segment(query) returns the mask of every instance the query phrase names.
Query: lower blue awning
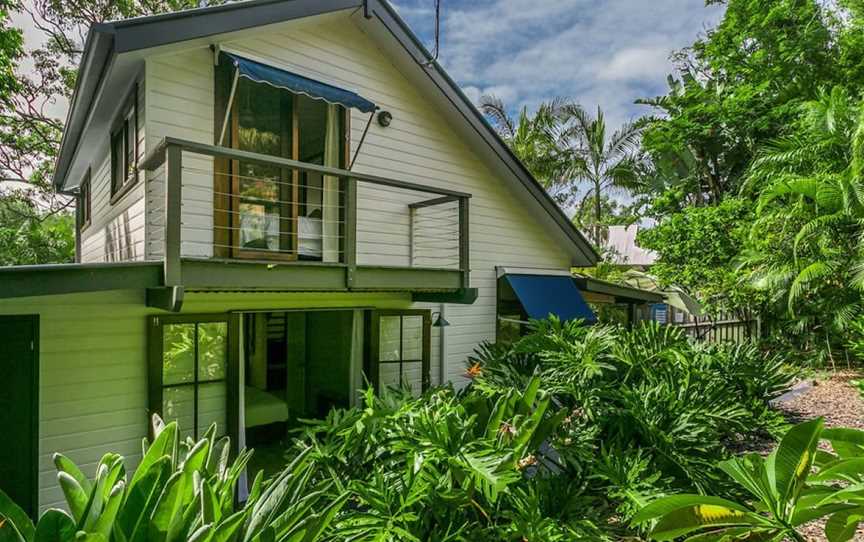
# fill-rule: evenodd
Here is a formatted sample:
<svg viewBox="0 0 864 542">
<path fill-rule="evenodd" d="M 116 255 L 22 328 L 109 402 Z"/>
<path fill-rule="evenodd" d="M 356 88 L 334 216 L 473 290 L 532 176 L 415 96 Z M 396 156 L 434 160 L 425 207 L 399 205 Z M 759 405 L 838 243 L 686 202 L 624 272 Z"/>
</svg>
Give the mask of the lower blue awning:
<svg viewBox="0 0 864 542">
<path fill-rule="evenodd" d="M 267 84 L 315 99 L 323 100 L 329 103 L 357 109 L 365 113 L 370 113 L 376 110 L 376 105 L 372 102 L 353 92 L 272 66 L 245 58 L 235 54 L 224 52 L 222 54 L 234 65 L 240 77 L 244 77 L 255 82 Z"/>
<path fill-rule="evenodd" d="M 597 321 L 596 316 L 585 301 L 572 278 L 567 276 L 559 275 L 506 274 L 505 277 L 530 319 L 547 319 L 551 313 L 563 321 L 579 319 L 592 323 Z"/>
</svg>

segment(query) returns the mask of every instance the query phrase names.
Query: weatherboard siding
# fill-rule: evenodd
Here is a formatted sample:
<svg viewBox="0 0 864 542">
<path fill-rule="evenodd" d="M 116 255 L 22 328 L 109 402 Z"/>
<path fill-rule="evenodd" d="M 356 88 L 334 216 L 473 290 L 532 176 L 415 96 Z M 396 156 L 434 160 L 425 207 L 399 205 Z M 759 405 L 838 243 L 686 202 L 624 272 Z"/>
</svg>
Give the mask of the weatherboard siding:
<svg viewBox="0 0 864 542">
<path fill-rule="evenodd" d="M 512 266 L 568 269 L 569 257 L 525 209 L 524 202 L 513 194 L 503 180 L 498 179 L 472 150 L 463 144 L 444 119 L 346 14 L 279 24 L 257 31 L 254 37 L 221 42 L 221 47 L 360 94 L 394 115 L 390 128 L 372 123 L 353 170 L 436 187 L 471 193 L 470 210 L 471 286 L 479 289 L 479 299 L 471 306 L 454 305 L 447 308 L 447 318 L 453 325 L 446 329 L 446 379 L 461 383 L 465 360 L 483 340 L 494 340 L 496 311 L 496 266 Z M 213 115 L 213 55 L 208 48 L 153 57 L 147 60 L 148 93 L 147 132 L 150 145 L 167 135 L 208 143 L 215 141 Z M 360 183 L 358 187 L 357 262 L 361 265 L 408 265 L 410 261 L 409 218 L 406 203 L 432 197 Z M 184 255 L 208 256 L 212 254 L 212 160 L 197 158 L 194 175 L 184 182 L 184 224 L 182 248 Z M 353 158 L 369 116 L 352 109 L 350 124 L 350 150 Z M 415 263 L 422 266 L 441 262 L 453 267 L 454 248 L 445 243 L 441 253 L 427 252 L 422 260 L 415 251 Z M 432 382 L 438 382 L 440 360 L 438 330 L 433 330 Z M 161 237 L 148 237 L 152 255 L 161 254 Z M 155 193 L 162 189 L 158 174 L 153 183 Z M 452 223 L 440 222 L 442 228 L 455 227 L 455 212 Z M 417 305 L 438 310 L 439 305 Z"/>
<path fill-rule="evenodd" d="M 132 470 L 141 458 L 141 441 L 147 434 L 147 316 L 164 312 L 145 307 L 144 290 L 123 290 L 54 296 L 8 299 L 0 305 L 0 314 L 38 314 L 40 318 L 39 373 L 39 508 L 64 507 L 64 500 L 57 484 L 52 455 L 59 451 L 80 465 L 87 476 L 93 476 L 99 459 L 110 450 L 126 457 L 126 468 Z M 405 308 L 411 305 L 407 294 L 289 293 L 194 293 L 187 293 L 183 314 L 220 313 L 236 310 L 375 307 L 382 308 Z"/>
<path fill-rule="evenodd" d="M 105 133 L 103 151 L 90 163 L 91 181 L 91 223 L 81 231 L 81 243 L 80 260 L 84 263 L 91 263 L 111 261 L 140 261 L 146 258 L 145 230 L 146 226 L 143 173 L 139 173 L 139 178 L 135 185 L 119 200 L 111 204 L 111 167 L 110 134 Z M 138 116 L 137 121 L 138 155 L 139 161 L 145 154 L 145 124 L 146 89 L 143 79 L 138 84 Z"/>
</svg>

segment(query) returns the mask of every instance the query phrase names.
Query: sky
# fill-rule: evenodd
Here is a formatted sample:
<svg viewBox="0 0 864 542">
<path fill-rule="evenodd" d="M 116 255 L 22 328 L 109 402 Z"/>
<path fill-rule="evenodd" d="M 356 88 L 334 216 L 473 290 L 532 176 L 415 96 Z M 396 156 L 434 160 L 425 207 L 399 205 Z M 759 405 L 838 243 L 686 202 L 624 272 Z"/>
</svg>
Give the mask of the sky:
<svg viewBox="0 0 864 542">
<path fill-rule="evenodd" d="M 637 98 L 652 97 L 666 93 L 666 75 L 673 70 L 668 54 L 690 44 L 721 18 L 722 7 L 706 7 L 703 0 L 441 0 L 441 63 L 475 103 L 482 94 L 495 94 L 515 113 L 524 106 L 533 111 L 540 102 L 556 97 L 572 98 L 591 110 L 601 106 L 611 127 L 651 111 L 648 107 L 633 104 Z M 434 0 L 393 0 L 396 7 L 412 28 L 431 48 L 434 23 Z M 25 31 L 25 45 L 36 46 L 41 37 L 28 18 L 18 15 L 12 20 Z M 59 117 L 65 117 L 65 103 L 51 108 Z"/>
<path fill-rule="evenodd" d="M 672 72 L 669 53 L 687 46 L 717 23 L 722 15 L 722 6 L 706 7 L 703 0 L 441 0 L 441 63 L 474 102 L 483 94 L 497 94 L 514 113 L 524 105 L 531 111 L 541 102 L 557 96 L 574 99 L 588 109 L 602 108 L 611 127 L 651 111 L 648 107 L 634 104 L 635 99 L 666 94 L 666 75 Z M 431 48 L 434 20 L 434 0 L 394 0 L 400 14 Z"/>
</svg>

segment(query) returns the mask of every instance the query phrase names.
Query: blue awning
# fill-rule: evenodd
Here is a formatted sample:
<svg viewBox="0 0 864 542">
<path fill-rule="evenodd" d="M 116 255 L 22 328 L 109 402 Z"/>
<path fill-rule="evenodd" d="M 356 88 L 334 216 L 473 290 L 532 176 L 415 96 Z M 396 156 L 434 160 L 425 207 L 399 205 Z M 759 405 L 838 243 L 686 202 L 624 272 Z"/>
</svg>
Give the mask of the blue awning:
<svg viewBox="0 0 864 542">
<path fill-rule="evenodd" d="M 258 62 L 234 54 L 222 52 L 229 59 L 238 71 L 239 76 L 244 77 L 255 82 L 267 84 L 319 100 L 323 100 L 329 103 L 357 109 L 365 113 L 370 113 L 376 110 L 375 104 L 353 92 L 324 83 L 278 68 Z"/>
<path fill-rule="evenodd" d="M 563 321 L 581 319 L 591 323 L 596 322 L 597 318 L 585 301 L 572 278 L 567 276 L 559 275 L 506 274 L 505 277 L 530 319 L 546 319 L 551 314 L 556 316 Z"/>
</svg>

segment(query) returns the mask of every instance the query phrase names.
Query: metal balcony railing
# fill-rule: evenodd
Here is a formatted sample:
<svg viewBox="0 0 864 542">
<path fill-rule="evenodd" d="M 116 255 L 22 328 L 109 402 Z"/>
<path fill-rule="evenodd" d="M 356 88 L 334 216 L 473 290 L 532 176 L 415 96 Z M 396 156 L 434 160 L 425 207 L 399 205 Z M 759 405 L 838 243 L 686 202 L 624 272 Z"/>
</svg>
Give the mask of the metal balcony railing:
<svg viewBox="0 0 864 542">
<path fill-rule="evenodd" d="M 469 206 L 470 194 L 271 156 L 166 137 L 142 163 L 142 169 L 151 172 L 147 182 L 147 254 L 165 261 L 165 285 L 179 285 L 181 259 L 220 259 L 281 264 L 298 263 L 347 266 L 349 278 L 357 266 L 452 270 L 462 272 L 462 287 L 468 288 L 469 254 Z"/>
</svg>

